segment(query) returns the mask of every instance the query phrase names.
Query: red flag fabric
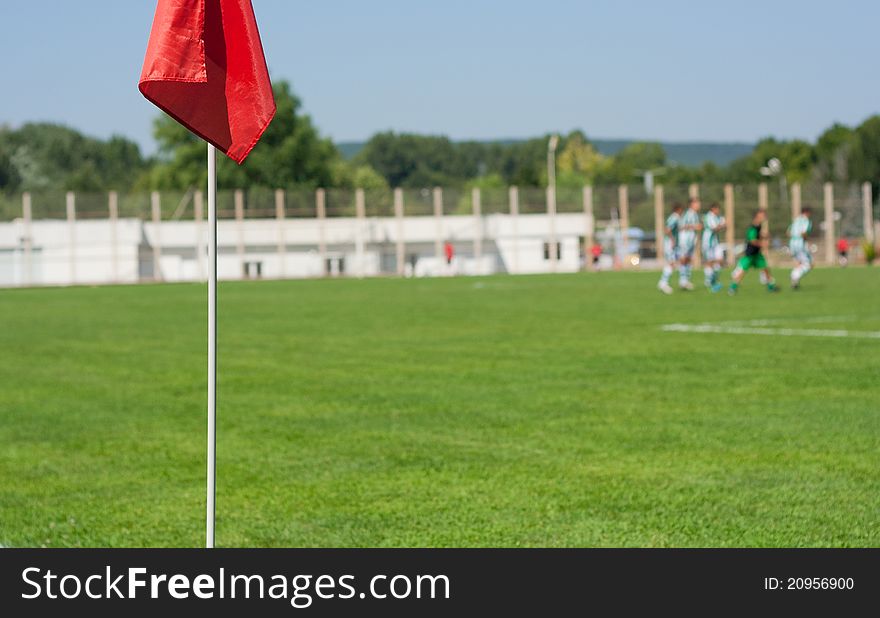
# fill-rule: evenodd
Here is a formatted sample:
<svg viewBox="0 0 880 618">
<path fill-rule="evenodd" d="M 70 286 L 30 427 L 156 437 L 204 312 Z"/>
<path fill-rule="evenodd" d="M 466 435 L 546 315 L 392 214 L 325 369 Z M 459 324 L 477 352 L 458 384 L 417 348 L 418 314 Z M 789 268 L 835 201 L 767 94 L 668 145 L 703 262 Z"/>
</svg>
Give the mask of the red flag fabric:
<svg viewBox="0 0 880 618">
<path fill-rule="evenodd" d="M 200 137 L 211 143 L 240 165 L 244 161 L 274 117 L 276 107 L 251 0 L 159 0 L 151 32 L 139 86 L 141 93 L 149 100 Z"/>
</svg>

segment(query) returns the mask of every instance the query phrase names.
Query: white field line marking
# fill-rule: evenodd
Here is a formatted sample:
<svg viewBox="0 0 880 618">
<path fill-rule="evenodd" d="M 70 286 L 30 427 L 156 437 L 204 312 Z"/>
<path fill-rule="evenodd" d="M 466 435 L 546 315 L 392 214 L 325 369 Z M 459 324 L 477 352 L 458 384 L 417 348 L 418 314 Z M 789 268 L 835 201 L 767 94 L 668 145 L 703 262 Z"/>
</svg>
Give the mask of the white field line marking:
<svg viewBox="0 0 880 618">
<path fill-rule="evenodd" d="M 819 337 L 880 339 L 880 331 L 861 331 L 839 330 L 775 328 L 748 326 L 733 326 L 713 324 L 668 324 L 661 326 L 661 330 L 668 332 L 739 334 L 774 336 L 796 336 Z"/>
<path fill-rule="evenodd" d="M 853 315 L 842 315 L 838 316 L 823 316 L 800 318 L 769 318 L 765 319 L 741 320 L 726 321 L 716 322 L 720 325 L 731 326 L 766 326 L 785 322 L 796 321 L 802 323 L 818 323 L 841 322 L 847 322 L 856 320 L 859 316 Z"/>
</svg>

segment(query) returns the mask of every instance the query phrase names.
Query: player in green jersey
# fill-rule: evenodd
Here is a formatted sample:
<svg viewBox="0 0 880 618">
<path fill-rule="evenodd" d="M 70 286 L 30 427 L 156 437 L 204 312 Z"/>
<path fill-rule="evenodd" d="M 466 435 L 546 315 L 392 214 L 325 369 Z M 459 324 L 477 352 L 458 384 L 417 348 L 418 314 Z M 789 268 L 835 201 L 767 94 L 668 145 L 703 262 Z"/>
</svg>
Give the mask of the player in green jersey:
<svg viewBox="0 0 880 618">
<path fill-rule="evenodd" d="M 766 218 L 766 213 L 762 208 L 754 212 L 751 224 L 746 233 L 746 246 L 745 251 L 732 274 L 732 282 L 728 292 L 731 296 L 736 294 L 740 283 L 748 269 L 755 268 L 760 270 L 766 283 L 767 290 L 771 292 L 779 292 L 762 251 L 767 242 L 761 238 L 761 227 Z"/>
</svg>

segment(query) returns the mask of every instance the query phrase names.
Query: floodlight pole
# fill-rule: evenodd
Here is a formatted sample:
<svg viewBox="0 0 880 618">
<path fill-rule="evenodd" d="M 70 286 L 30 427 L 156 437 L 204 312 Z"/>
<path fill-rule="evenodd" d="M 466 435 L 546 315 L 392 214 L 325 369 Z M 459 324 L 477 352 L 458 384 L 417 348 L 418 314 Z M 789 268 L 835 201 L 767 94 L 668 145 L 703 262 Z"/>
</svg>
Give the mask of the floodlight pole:
<svg viewBox="0 0 880 618">
<path fill-rule="evenodd" d="M 206 512 L 206 548 L 213 548 L 215 536 L 216 456 L 216 380 L 217 358 L 217 229 L 216 194 L 217 187 L 216 176 L 216 147 L 208 143 L 207 150 L 208 176 L 208 197 L 207 201 L 209 236 L 208 243 L 208 385 L 207 408 L 207 489 Z"/>
<path fill-rule="evenodd" d="M 549 254 L 551 271 L 556 273 L 558 260 L 557 251 L 557 239 L 555 225 L 555 220 L 557 207 L 556 192 L 556 167 L 555 156 L 559 141 L 559 136 L 553 133 L 548 142 L 547 162 L 548 178 L 547 205 L 547 212 L 549 220 L 550 232 Z"/>
<path fill-rule="evenodd" d="M 553 188 L 555 190 L 556 186 L 555 153 L 558 146 L 559 138 L 557 135 L 552 135 L 548 142 L 547 162 L 548 176 L 548 186 Z"/>
</svg>

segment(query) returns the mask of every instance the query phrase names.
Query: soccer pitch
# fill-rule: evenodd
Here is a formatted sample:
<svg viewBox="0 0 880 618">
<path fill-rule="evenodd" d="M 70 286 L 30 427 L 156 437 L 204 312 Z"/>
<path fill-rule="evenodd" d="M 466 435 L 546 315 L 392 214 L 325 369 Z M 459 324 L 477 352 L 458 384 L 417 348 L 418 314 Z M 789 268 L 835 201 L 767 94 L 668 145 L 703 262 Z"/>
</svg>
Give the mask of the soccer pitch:
<svg viewBox="0 0 880 618">
<path fill-rule="evenodd" d="M 220 283 L 217 546 L 880 546 L 880 272 L 867 268 L 814 270 L 797 293 L 767 294 L 751 272 L 737 298 L 697 291 L 665 297 L 655 290 L 656 273 L 629 273 L 403 280 L 395 279 Z M 204 285 L 156 285 L 132 287 L 10 290 L 0 292 L 0 544 L 10 546 L 202 546 L 204 537 L 206 342 Z"/>
</svg>

